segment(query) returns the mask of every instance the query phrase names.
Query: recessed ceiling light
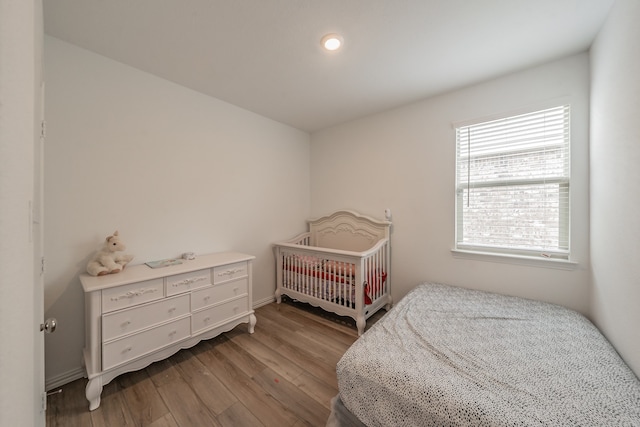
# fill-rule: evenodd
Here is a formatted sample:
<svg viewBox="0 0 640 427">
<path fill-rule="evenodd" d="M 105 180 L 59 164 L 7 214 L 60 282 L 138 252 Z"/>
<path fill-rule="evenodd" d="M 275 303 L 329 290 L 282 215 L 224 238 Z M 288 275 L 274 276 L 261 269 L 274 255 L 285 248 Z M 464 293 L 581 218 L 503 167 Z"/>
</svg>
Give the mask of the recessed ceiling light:
<svg viewBox="0 0 640 427">
<path fill-rule="evenodd" d="M 323 48 L 329 51 L 333 51 L 337 50 L 342 46 L 343 42 L 343 38 L 339 34 L 331 33 L 323 36 L 321 40 L 321 44 Z"/>
</svg>

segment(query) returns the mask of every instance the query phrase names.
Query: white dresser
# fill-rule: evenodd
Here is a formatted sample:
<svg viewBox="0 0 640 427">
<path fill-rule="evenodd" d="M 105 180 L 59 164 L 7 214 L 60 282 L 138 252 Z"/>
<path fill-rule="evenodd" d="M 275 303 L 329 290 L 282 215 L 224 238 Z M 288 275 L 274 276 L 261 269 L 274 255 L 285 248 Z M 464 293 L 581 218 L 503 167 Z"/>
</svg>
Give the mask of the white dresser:
<svg viewBox="0 0 640 427">
<path fill-rule="evenodd" d="M 248 323 L 248 333 L 253 333 L 256 321 L 252 307 L 252 255 L 230 252 L 198 256 L 195 260 L 183 260 L 183 264 L 154 269 L 144 265 L 129 266 L 120 273 L 98 277 L 82 274 L 80 278 L 85 294 L 85 308 L 86 328 L 84 361 L 89 381 L 85 389 L 90 411 L 98 408 L 103 387 L 119 374 L 144 368 L 153 362 L 167 358 L 181 349 L 190 347 L 202 340 L 214 337 L 233 328 L 240 323 Z"/>
</svg>

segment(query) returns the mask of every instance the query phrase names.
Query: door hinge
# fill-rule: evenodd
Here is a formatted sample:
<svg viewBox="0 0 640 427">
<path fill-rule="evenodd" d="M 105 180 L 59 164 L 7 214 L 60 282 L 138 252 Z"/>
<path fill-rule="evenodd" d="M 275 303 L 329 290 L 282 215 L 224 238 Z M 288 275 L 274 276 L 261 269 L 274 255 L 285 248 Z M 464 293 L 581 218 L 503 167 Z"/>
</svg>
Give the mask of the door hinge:
<svg viewBox="0 0 640 427">
<path fill-rule="evenodd" d="M 46 138 L 46 122 L 47 121 L 43 120 L 41 122 L 41 138 Z"/>
<path fill-rule="evenodd" d="M 43 257 L 41 257 L 41 274 L 42 276 L 45 272 L 45 258 Z"/>
</svg>

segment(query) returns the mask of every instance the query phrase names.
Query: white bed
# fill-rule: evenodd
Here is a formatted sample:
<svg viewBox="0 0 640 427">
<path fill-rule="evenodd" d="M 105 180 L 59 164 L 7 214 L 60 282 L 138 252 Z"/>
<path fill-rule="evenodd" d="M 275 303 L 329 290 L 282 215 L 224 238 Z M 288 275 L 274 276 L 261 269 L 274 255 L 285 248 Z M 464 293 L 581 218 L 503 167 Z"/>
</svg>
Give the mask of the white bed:
<svg viewBox="0 0 640 427">
<path fill-rule="evenodd" d="M 350 316 L 355 320 L 359 335 L 364 332 L 367 319 L 381 308 L 390 309 L 392 302 L 390 290 L 390 233 L 391 221 L 379 220 L 350 211 L 338 211 L 330 215 L 308 221 L 309 231 L 301 234 L 291 239 L 274 245 L 276 260 L 276 299 L 280 304 L 282 296 L 286 295 L 293 299 L 314 305 L 343 316 Z"/>
<path fill-rule="evenodd" d="M 421 284 L 409 293 L 389 312 L 353 344 L 337 365 L 339 391 L 328 425 L 336 426 L 640 426 L 640 382 L 594 325 L 578 313 L 556 305 L 439 284 Z"/>
</svg>

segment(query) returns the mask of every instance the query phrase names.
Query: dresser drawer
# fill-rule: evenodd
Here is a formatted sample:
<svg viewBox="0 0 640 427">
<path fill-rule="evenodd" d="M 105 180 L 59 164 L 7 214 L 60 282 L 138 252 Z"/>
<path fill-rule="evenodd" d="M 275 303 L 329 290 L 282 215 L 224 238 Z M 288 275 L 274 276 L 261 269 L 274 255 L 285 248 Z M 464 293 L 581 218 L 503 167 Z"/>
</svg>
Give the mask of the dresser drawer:
<svg viewBox="0 0 640 427">
<path fill-rule="evenodd" d="M 195 311 L 205 307 L 225 301 L 248 293 L 248 278 L 245 277 L 241 279 L 216 285 L 192 292 L 191 309 Z"/>
<path fill-rule="evenodd" d="M 190 313 L 190 307 L 189 294 L 182 295 L 144 304 L 139 306 L 103 315 L 102 322 L 102 337 L 103 341 L 107 341 L 168 321 Z"/>
<path fill-rule="evenodd" d="M 222 283 L 239 278 L 248 276 L 248 262 L 237 262 L 239 263 L 230 264 L 222 266 L 215 267 L 213 271 L 214 276 L 213 283 L 216 284 Z"/>
<path fill-rule="evenodd" d="M 191 319 L 192 336 L 196 334 L 219 325 L 228 321 L 232 318 L 247 313 L 248 309 L 248 299 L 246 296 L 228 302 L 210 307 L 197 312 L 193 313 Z"/>
<path fill-rule="evenodd" d="M 102 371 L 106 370 L 128 361 L 160 349 L 166 346 L 179 341 L 190 336 L 190 317 L 186 316 L 178 320 L 135 334 L 103 344 L 102 357 Z"/>
<path fill-rule="evenodd" d="M 166 277 L 166 292 L 167 296 L 173 295 L 211 285 L 211 273 L 210 269 L 205 269 L 192 272 Z"/>
<path fill-rule="evenodd" d="M 134 283 L 128 285 L 102 290 L 102 313 L 110 312 L 115 310 L 129 307 L 162 298 L 164 295 L 163 278 L 159 278 L 150 280 Z"/>
</svg>

